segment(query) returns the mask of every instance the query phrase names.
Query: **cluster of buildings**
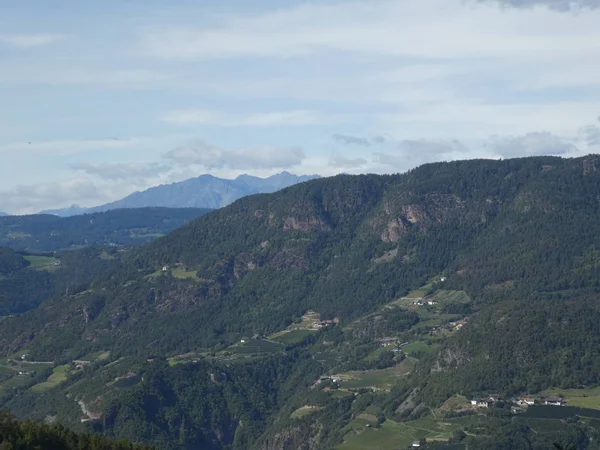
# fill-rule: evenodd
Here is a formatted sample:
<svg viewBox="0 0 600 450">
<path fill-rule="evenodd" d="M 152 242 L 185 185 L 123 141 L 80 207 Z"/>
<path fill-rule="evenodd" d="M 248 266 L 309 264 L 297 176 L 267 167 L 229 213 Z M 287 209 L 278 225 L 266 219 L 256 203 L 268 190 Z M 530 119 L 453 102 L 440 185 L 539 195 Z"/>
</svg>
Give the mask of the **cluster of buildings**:
<svg viewBox="0 0 600 450">
<path fill-rule="evenodd" d="M 460 330 L 467 322 L 466 318 L 462 320 L 457 321 L 453 322 L 450 322 L 448 325 L 455 331 Z"/>
<path fill-rule="evenodd" d="M 417 300 L 413 302 L 413 305 L 420 306 L 431 306 L 436 305 L 436 302 L 432 301 L 424 300 Z"/>
<path fill-rule="evenodd" d="M 567 402 L 563 397 L 552 396 L 541 398 L 537 398 L 527 395 L 523 395 L 519 397 L 510 399 L 509 402 L 519 407 L 524 408 L 535 405 L 562 406 L 566 406 Z M 496 396 L 489 396 L 487 397 L 477 398 L 471 400 L 471 406 L 478 408 L 488 408 L 494 406 L 500 399 Z"/>
<path fill-rule="evenodd" d="M 325 376 L 321 376 L 317 382 L 318 383 L 324 382 L 326 381 L 330 381 L 336 384 L 340 382 L 340 378 L 334 376 L 326 375 Z"/>
<path fill-rule="evenodd" d="M 331 326 L 333 326 L 335 322 L 332 320 L 323 320 L 321 321 L 317 321 L 313 322 L 312 327 L 314 329 L 320 329 L 325 328 Z"/>
<path fill-rule="evenodd" d="M 500 399 L 496 396 L 489 396 L 487 397 L 479 398 L 471 400 L 471 405 L 478 408 L 488 408 L 494 406 L 495 403 Z"/>
</svg>

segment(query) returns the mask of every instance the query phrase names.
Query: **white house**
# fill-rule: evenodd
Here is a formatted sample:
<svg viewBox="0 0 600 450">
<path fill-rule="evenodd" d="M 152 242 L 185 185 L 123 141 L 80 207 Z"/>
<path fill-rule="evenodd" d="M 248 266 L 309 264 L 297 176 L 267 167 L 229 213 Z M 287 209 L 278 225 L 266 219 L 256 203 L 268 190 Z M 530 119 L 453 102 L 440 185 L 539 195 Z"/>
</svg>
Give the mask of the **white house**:
<svg viewBox="0 0 600 450">
<path fill-rule="evenodd" d="M 557 397 L 549 397 L 544 400 L 545 405 L 560 406 L 562 406 L 566 404 L 566 402 L 563 398 Z"/>
</svg>

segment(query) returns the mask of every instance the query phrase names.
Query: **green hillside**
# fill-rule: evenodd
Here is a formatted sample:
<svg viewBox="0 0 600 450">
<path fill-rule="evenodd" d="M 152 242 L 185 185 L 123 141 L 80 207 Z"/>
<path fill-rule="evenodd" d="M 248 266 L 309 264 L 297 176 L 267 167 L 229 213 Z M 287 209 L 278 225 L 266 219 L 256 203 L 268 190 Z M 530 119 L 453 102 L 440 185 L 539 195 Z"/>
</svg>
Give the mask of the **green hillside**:
<svg viewBox="0 0 600 450">
<path fill-rule="evenodd" d="M 374 447 L 391 450 L 420 439 L 475 448 L 552 448 L 554 442 L 576 442 L 579 448 L 597 448 L 599 425 L 593 416 L 571 415 L 543 428 L 537 417 L 513 420 L 510 397 L 553 389 L 578 389 L 600 385 L 599 277 L 600 187 L 599 157 L 572 159 L 545 157 L 498 161 L 478 160 L 426 165 L 399 176 L 341 176 L 310 181 L 272 194 L 251 196 L 202 217 L 150 244 L 107 256 L 105 248 L 65 253 L 60 262 L 90 276 L 77 290 L 66 290 L 27 313 L 0 321 L 0 347 L 8 363 L 0 373 L 0 403 L 17 415 L 42 420 L 49 415 L 77 428 L 150 442 L 162 448 L 255 449 L 304 448 L 308 449 L 357 448 L 369 441 Z M 50 372 L 36 372 L 23 381 L 13 374 L 21 354 L 62 368 L 60 381 Z M 489 411 L 472 409 L 466 398 L 493 394 L 505 399 Z"/>
<path fill-rule="evenodd" d="M 133 444 L 124 440 L 116 442 L 94 435 L 76 434 L 59 425 L 43 425 L 30 422 L 19 422 L 4 413 L 0 413 L 0 447 L 4 449 L 26 450 L 33 449 L 72 450 L 93 450 L 97 449 L 110 450 L 150 450 L 150 447 Z"/>
</svg>

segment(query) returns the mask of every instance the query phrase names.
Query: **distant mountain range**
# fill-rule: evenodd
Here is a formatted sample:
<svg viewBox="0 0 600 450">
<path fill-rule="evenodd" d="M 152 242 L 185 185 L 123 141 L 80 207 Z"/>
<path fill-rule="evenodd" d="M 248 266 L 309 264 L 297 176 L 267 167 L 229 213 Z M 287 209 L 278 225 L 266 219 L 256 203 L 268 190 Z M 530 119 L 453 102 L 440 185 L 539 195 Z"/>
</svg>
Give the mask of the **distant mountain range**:
<svg viewBox="0 0 600 450">
<path fill-rule="evenodd" d="M 9 215 L 8 214 L 4 212 L 0 211 L 0 217 L 5 216 Z"/>
<path fill-rule="evenodd" d="M 83 214 L 88 212 L 89 208 L 82 207 L 75 204 L 67 208 L 59 209 L 52 209 L 41 211 L 40 214 L 46 214 L 58 216 L 63 217 L 69 217 Z"/>
<path fill-rule="evenodd" d="M 211 209 L 187 208 L 135 208 L 133 209 L 122 209 L 69 217 L 57 217 L 53 215 L 29 215 L 0 217 L 0 247 L 8 247 L 18 251 L 39 252 L 50 252 L 92 245 L 111 245 L 127 246 L 143 244 L 179 228 L 189 221 L 208 213 Z"/>
<path fill-rule="evenodd" d="M 261 178 L 244 174 L 232 180 L 215 177 L 211 175 L 204 175 L 191 179 L 166 185 L 162 185 L 139 192 L 134 193 L 120 200 L 96 207 L 86 208 L 74 205 L 68 208 L 43 211 L 39 214 L 50 214 L 65 217 L 87 213 L 104 212 L 109 210 L 125 208 L 160 207 L 185 208 L 200 208 L 217 209 L 228 205 L 240 198 L 249 195 L 261 193 L 271 193 L 296 184 L 318 178 L 318 175 L 306 175 L 298 176 L 287 172 L 283 172 L 266 178 Z"/>
</svg>

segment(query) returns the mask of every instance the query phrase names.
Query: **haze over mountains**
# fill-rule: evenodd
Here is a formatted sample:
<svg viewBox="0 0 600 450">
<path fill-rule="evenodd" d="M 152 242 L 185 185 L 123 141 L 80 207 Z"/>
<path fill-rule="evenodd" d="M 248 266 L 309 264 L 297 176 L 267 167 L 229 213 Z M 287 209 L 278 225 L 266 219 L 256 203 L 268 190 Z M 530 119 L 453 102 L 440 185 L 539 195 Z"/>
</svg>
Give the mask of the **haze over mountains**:
<svg viewBox="0 0 600 450">
<path fill-rule="evenodd" d="M 217 209 L 228 205 L 240 198 L 249 195 L 261 193 L 271 193 L 290 186 L 319 177 L 318 175 L 306 175 L 298 176 L 285 171 L 266 178 L 261 178 L 245 174 L 239 176 L 234 180 L 219 178 L 208 174 L 180 182 L 157 186 L 140 192 L 136 192 L 120 200 L 91 208 L 84 208 L 76 205 L 63 209 L 45 210 L 40 214 L 51 214 L 63 217 L 87 213 L 103 212 L 114 209 L 152 207 L 197 208 Z"/>
</svg>

